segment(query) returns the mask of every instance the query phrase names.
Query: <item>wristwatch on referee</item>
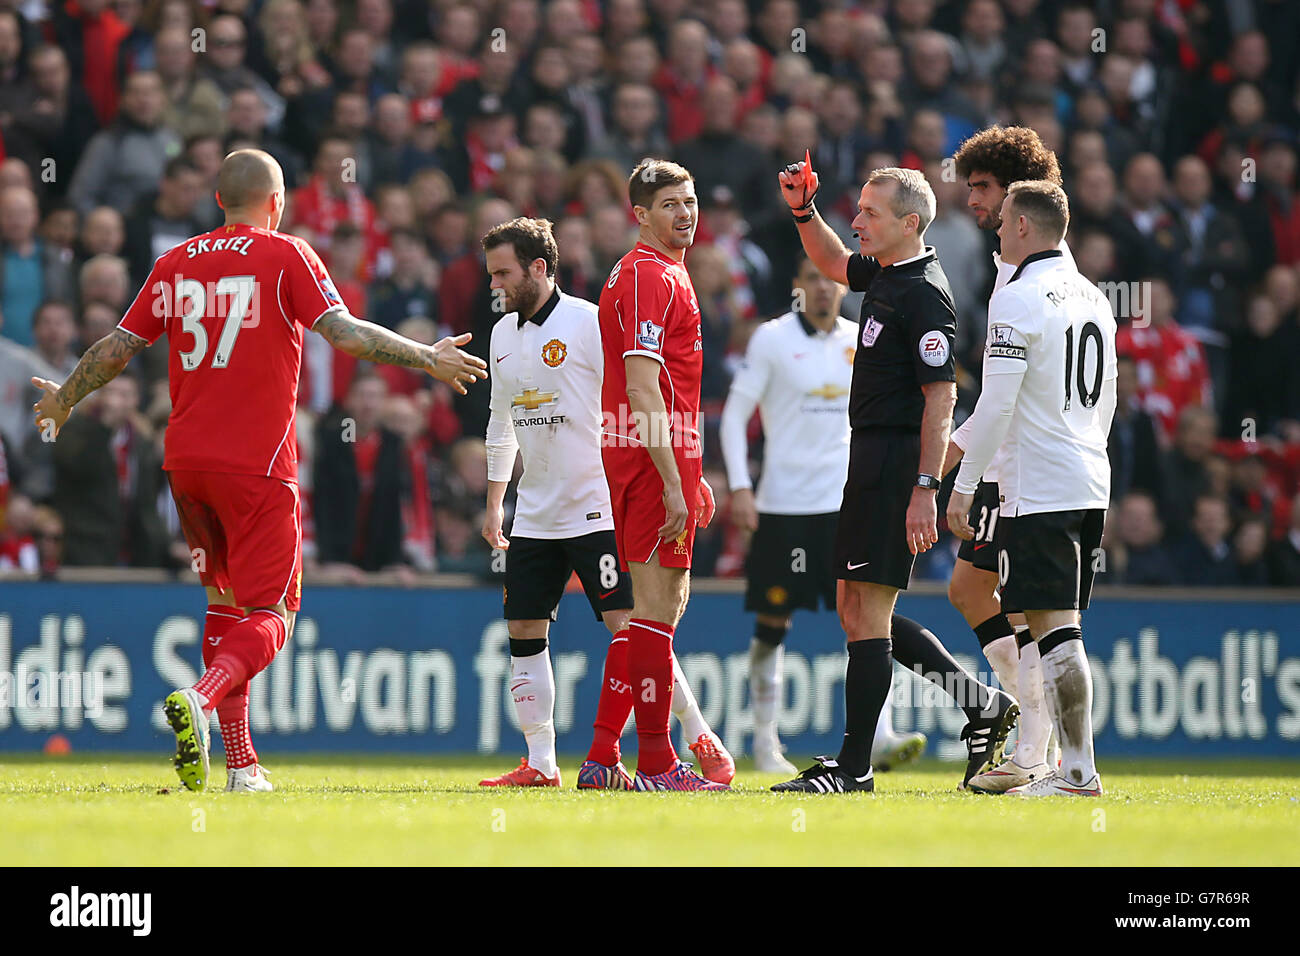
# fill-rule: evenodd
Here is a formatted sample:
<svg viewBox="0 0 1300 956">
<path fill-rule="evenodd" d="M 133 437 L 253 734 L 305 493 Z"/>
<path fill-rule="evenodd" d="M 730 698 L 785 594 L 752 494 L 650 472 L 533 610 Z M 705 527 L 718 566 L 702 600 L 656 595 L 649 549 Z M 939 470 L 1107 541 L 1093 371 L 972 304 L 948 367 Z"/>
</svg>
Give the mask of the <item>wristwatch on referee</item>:
<svg viewBox="0 0 1300 956">
<path fill-rule="evenodd" d="M 939 490 L 941 482 L 936 476 L 923 473 L 917 475 L 915 486 L 928 490 Z"/>
</svg>

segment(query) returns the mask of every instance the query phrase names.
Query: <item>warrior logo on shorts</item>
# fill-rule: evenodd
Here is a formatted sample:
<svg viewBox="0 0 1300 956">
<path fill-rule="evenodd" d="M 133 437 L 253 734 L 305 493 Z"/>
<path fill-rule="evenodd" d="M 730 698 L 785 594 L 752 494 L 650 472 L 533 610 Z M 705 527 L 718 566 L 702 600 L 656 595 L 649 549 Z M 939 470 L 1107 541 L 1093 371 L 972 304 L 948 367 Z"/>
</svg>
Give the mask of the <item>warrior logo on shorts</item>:
<svg viewBox="0 0 1300 956">
<path fill-rule="evenodd" d="M 774 586 L 768 589 L 766 596 L 769 604 L 776 606 L 782 606 L 788 601 L 788 593 L 785 588 L 778 586 Z"/>
<path fill-rule="evenodd" d="M 541 353 L 542 359 L 548 367 L 555 368 L 563 364 L 567 355 L 567 347 L 560 339 L 552 339 L 543 346 Z"/>
</svg>

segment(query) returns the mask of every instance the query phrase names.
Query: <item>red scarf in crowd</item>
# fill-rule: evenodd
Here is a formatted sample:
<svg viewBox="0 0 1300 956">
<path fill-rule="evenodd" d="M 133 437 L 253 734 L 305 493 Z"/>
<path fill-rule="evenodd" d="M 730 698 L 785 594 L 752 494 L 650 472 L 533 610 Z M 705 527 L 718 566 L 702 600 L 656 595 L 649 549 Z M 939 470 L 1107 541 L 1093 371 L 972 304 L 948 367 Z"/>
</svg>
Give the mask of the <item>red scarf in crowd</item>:
<svg viewBox="0 0 1300 956">
<path fill-rule="evenodd" d="M 83 13 L 75 0 L 68 0 L 64 10 L 70 18 L 80 21 L 82 32 L 82 84 L 90 99 L 100 126 L 107 126 L 118 113 L 119 87 L 117 79 L 117 55 L 119 45 L 131 30 L 110 7 L 93 16 Z"/>
</svg>

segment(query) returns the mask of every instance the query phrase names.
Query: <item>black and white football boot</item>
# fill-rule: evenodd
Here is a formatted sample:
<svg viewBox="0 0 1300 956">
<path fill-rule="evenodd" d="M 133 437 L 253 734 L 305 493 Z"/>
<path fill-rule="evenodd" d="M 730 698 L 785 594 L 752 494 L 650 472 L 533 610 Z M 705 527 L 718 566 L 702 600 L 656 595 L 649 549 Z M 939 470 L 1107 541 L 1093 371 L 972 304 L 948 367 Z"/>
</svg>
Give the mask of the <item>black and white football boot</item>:
<svg viewBox="0 0 1300 956">
<path fill-rule="evenodd" d="M 874 792 L 874 777 L 871 769 L 862 777 L 854 777 L 843 769 L 834 758 L 827 756 L 818 756 L 813 759 L 818 763 L 803 772 L 796 778 L 770 787 L 773 792 L 802 792 L 823 794 L 853 792 Z"/>
<path fill-rule="evenodd" d="M 1019 716 L 1020 709 L 1015 700 L 1001 690 L 993 689 L 993 698 L 977 719 L 969 721 L 961 732 L 961 739 L 967 743 L 968 761 L 965 773 L 959 789 L 965 789 L 972 778 L 996 767 L 1002 762 L 1006 741 Z"/>
</svg>

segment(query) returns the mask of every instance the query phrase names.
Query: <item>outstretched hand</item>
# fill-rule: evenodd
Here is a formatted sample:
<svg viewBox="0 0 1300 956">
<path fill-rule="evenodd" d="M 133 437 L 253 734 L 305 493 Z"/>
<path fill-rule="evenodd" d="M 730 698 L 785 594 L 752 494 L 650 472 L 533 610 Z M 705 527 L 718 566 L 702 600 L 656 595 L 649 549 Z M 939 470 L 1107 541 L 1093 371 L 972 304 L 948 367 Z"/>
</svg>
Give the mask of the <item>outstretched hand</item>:
<svg viewBox="0 0 1300 956">
<path fill-rule="evenodd" d="M 444 338 L 432 346 L 433 360 L 428 370 L 432 376 L 451 385 L 461 395 L 467 394 L 466 386 L 487 377 L 487 367 L 484 360 L 461 350 L 460 346 L 467 344 L 472 338 L 472 334 L 467 332 L 457 336 Z"/>
<path fill-rule="evenodd" d="M 43 423 L 50 420 L 53 424 L 53 433 L 56 438 L 71 412 L 71 407 L 65 407 L 58 396 L 61 385 L 39 377 L 32 377 L 31 383 L 42 390 L 42 396 L 33 406 L 36 427 L 40 430 L 45 427 Z"/>
</svg>

